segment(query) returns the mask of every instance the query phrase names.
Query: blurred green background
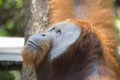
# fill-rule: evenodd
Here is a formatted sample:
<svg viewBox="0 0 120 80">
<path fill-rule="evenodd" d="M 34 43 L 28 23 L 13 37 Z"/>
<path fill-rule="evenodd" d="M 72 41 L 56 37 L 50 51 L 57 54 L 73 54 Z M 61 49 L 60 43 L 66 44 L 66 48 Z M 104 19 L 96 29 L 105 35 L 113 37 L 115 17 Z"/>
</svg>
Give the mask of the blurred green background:
<svg viewBox="0 0 120 80">
<path fill-rule="evenodd" d="M 0 0 L 0 36 L 23 36 L 24 30 L 25 20 L 25 16 L 24 11 L 25 13 L 24 6 L 24 2 L 26 1 L 22 0 Z"/>
</svg>

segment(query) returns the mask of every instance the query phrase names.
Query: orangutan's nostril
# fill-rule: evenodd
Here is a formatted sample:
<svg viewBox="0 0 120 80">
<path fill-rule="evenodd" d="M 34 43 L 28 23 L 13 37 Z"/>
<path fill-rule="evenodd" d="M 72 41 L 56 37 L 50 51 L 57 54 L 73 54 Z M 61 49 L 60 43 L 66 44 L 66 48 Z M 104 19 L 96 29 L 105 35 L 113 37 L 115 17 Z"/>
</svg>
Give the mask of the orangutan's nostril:
<svg viewBox="0 0 120 80">
<path fill-rule="evenodd" d="M 42 34 L 42 36 L 47 36 L 44 34 Z"/>
</svg>

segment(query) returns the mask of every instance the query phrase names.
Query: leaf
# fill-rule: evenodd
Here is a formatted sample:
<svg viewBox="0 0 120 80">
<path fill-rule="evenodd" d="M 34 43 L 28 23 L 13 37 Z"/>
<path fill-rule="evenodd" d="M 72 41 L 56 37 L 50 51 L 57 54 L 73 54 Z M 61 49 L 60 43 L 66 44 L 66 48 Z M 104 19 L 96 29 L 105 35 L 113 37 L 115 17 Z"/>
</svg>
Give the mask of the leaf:
<svg viewBox="0 0 120 80">
<path fill-rule="evenodd" d="M 15 79 L 14 75 L 6 71 L 0 71 L 0 80 L 2 79 L 3 80 L 15 80 Z"/>
<path fill-rule="evenodd" d="M 7 22 L 7 29 L 11 30 L 12 29 L 14 28 L 14 22 L 10 20 L 10 21 Z"/>
<path fill-rule="evenodd" d="M 4 1 L 2 0 L 0 0 L 0 7 L 2 7 L 4 3 Z"/>
<path fill-rule="evenodd" d="M 9 33 L 6 31 L 2 29 L 0 29 L 0 36 L 9 36 Z"/>
<path fill-rule="evenodd" d="M 17 0 L 16 7 L 16 8 L 20 9 L 18 8 L 22 8 L 23 4 L 23 0 Z"/>
</svg>

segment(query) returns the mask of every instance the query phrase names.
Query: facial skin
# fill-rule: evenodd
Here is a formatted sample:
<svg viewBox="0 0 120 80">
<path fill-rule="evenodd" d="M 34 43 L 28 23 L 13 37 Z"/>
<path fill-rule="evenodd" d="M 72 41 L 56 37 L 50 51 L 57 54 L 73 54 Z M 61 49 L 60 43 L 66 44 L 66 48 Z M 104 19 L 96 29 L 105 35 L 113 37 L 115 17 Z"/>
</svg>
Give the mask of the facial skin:
<svg viewBox="0 0 120 80">
<path fill-rule="evenodd" d="M 26 52 L 25 55 L 27 55 L 27 56 L 27 58 L 26 57 L 26 56 L 24 56 L 24 53 L 23 56 L 25 60 L 26 58 L 27 60 L 24 61 L 28 62 L 26 61 L 29 60 L 29 63 L 30 62 L 31 62 L 35 61 L 37 65 L 39 63 L 40 63 L 47 53 L 48 54 L 50 55 L 50 59 L 53 60 L 58 57 L 62 55 L 63 55 L 63 54 L 67 49 L 68 48 L 73 44 L 76 42 L 79 37 L 81 33 L 81 32 L 80 28 L 76 25 L 72 23 L 66 22 L 61 22 L 61 23 L 54 25 L 49 29 L 43 33 L 39 34 L 36 34 L 30 37 L 25 45 L 24 49 L 25 49 L 24 51 Z M 30 60 L 28 59 L 30 59 L 32 60 Z"/>
<path fill-rule="evenodd" d="M 48 37 L 46 34 L 36 34 L 32 36 L 31 36 L 26 43 L 23 50 L 23 59 L 25 63 L 27 63 L 32 64 L 30 63 L 36 64 L 36 65 L 40 63 L 45 56 L 48 51 L 49 51 L 50 45 L 51 41 L 50 43 L 51 39 L 49 35 Z"/>
</svg>

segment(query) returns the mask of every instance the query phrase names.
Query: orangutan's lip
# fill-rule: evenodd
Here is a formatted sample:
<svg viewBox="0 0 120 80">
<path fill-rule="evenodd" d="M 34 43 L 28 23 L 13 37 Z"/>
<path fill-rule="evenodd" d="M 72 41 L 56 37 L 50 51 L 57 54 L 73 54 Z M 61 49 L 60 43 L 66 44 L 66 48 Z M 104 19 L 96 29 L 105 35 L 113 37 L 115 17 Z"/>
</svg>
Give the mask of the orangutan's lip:
<svg viewBox="0 0 120 80">
<path fill-rule="evenodd" d="M 28 42 L 27 40 L 27 44 L 28 44 L 40 50 L 41 50 L 43 49 L 34 42 L 29 40 Z"/>
</svg>

